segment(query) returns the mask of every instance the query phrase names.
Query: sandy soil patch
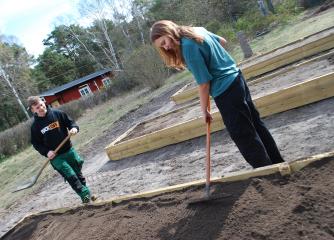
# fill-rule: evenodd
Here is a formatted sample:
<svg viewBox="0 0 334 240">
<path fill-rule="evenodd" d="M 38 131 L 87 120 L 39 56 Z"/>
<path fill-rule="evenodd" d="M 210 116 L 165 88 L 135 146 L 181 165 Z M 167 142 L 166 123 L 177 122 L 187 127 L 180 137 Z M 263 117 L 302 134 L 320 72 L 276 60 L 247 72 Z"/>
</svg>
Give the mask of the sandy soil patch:
<svg viewBox="0 0 334 240">
<path fill-rule="evenodd" d="M 185 240 L 190 239 L 269 239 L 334 239 L 334 194 L 332 190 L 334 186 L 334 157 L 312 164 L 301 171 L 287 177 L 276 175 L 255 178 L 244 181 L 213 185 L 213 195 L 222 192 L 232 196 L 207 203 L 188 206 L 187 202 L 191 199 L 202 195 L 203 189 L 198 187 L 188 188 L 187 190 L 170 193 L 147 199 L 139 199 L 128 201 L 115 205 L 108 204 L 100 207 L 89 207 L 78 209 L 62 214 L 46 214 L 35 217 L 24 222 L 10 235 L 3 240 L 26 239 L 26 240 L 49 239 L 58 240 L 73 239 L 89 240 L 94 239 L 160 239 L 164 240 L 175 239 Z M 326 178 L 326 183 L 322 180 Z"/>
</svg>

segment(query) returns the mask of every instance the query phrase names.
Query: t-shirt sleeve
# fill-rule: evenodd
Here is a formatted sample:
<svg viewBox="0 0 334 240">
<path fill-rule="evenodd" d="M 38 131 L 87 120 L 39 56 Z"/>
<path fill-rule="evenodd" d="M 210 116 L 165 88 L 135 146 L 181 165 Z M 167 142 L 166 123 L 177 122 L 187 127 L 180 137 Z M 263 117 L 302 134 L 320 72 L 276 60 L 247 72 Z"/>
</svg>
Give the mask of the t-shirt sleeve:
<svg viewBox="0 0 334 240">
<path fill-rule="evenodd" d="M 219 36 L 213 33 L 208 31 L 208 34 L 215 39 L 220 43 L 222 38 L 222 37 Z"/>
<path fill-rule="evenodd" d="M 202 84 L 209 82 L 213 77 L 212 76 L 209 72 L 207 65 L 199 47 L 195 44 L 188 46 L 184 49 L 184 56 L 183 56 L 187 67 L 192 74 L 193 74 L 196 81 L 199 85 Z"/>
</svg>

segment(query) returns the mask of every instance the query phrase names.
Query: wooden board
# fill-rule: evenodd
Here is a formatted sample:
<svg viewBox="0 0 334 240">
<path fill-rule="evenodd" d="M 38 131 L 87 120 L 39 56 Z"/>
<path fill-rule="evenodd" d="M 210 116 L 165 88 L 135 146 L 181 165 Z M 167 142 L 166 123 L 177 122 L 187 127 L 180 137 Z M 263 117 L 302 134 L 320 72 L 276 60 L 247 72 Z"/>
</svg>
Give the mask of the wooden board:
<svg viewBox="0 0 334 240">
<path fill-rule="evenodd" d="M 105 149 L 110 160 L 119 160 L 126 157 L 132 156 L 173 144 L 198 137 L 206 134 L 206 130 L 204 122 L 201 116 L 148 134 L 124 141 L 125 135 L 123 135 L 105 148 Z M 334 72 L 330 73 L 281 90 L 256 99 L 254 101 L 262 117 L 263 117 L 288 110 L 328 98 L 334 96 Z M 213 120 L 211 130 L 213 132 L 222 130 L 224 127 L 219 111 L 212 112 Z"/>
<path fill-rule="evenodd" d="M 278 68 L 289 64 L 304 58 L 332 48 L 334 47 L 334 35 L 333 30 L 330 35 L 324 37 L 324 38 L 316 40 L 313 42 L 307 43 L 299 47 L 290 50 L 278 55 L 273 55 L 273 57 L 263 62 L 260 62 L 256 64 L 247 66 L 240 65 L 241 70 L 243 71 L 244 75 L 247 79 L 260 75 Z"/>
</svg>

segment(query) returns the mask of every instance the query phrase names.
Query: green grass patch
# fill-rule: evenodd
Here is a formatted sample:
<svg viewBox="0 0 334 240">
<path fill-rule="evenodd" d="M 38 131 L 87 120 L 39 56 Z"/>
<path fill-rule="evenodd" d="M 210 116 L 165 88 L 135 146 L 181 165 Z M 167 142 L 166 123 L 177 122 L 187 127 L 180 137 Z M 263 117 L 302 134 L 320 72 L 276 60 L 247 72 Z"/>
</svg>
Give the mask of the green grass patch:
<svg viewBox="0 0 334 240">
<path fill-rule="evenodd" d="M 254 38 L 250 43 L 254 54 L 258 55 L 287 44 L 291 42 L 295 41 L 304 37 L 315 33 L 327 28 L 334 26 L 334 9 L 327 12 L 314 17 L 305 19 L 306 13 L 304 12 L 294 17 L 291 17 L 287 23 L 281 24 L 277 26 L 268 33 L 260 37 Z M 231 55 L 239 62 L 243 60 L 243 54 L 240 47 L 238 46 L 231 51 Z"/>
</svg>

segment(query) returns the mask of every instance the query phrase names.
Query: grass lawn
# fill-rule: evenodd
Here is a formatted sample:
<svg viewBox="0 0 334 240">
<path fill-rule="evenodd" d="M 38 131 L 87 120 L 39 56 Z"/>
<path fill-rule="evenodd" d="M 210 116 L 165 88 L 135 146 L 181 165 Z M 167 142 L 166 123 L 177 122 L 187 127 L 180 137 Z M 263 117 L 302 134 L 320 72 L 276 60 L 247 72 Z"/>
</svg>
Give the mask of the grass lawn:
<svg viewBox="0 0 334 240">
<path fill-rule="evenodd" d="M 330 9 L 329 11 L 307 19 L 304 19 L 306 15 L 306 11 L 297 16 L 291 19 L 289 23 L 282 25 L 278 26 L 267 34 L 256 38 L 251 41 L 250 44 L 254 54 L 259 55 L 266 52 L 291 42 L 295 41 L 304 37 L 320 31 L 327 28 L 334 26 L 334 10 Z M 243 55 L 240 47 L 236 47 L 231 51 L 231 55 L 239 62 L 243 60 Z"/>
<path fill-rule="evenodd" d="M 191 81 L 191 74 L 186 71 L 169 78 L 166 82 L 164 86 L 153 91 L 149 91 L 146 89 L 136 90 L 113 99 L 88 111 L 77 121 L 81 129 L 80 137 L 73 137 L 74 144 L 79 151 L 90 144 L 90 142 L 101 135 L 103 131 L 111 127 L 113 123 L 126 113 L 135 108 L 150 101 L 151 99 L 172 86 L 181 82 L 187 82 Z M 0 164 L 0 180 L 1 184 L 0 195 L 0 211 L 7 208 L 12 205 L 25 194 L 32 193 L 36 187 L 13 194 L 11 191 L 15 189 L 18 184 L 29 181 L 31 177 L 35 175 L 46 159 L 38 154 L 31 146 L 25 150 L 8 159 Z M 303 37 L 334 25 L 334 9 L 325 13 L 309 19 L 303 20 L 305 13 L 301 14 L 297 17 L 290 21 L 288 25 L 279 26 L 264 36 L 256 38 L 250 43 L 255 53 L 262 53 L 296 40 Z M 54 175 L 54 171 L 48 165 L 37 184 L 37 188 L 44 181 Z M 242 59 L 242 54 L 240 49 L 236 48 L 231 53 L 239 63 Z"/>
</svg>

